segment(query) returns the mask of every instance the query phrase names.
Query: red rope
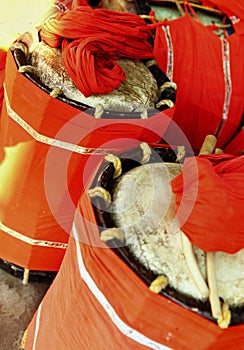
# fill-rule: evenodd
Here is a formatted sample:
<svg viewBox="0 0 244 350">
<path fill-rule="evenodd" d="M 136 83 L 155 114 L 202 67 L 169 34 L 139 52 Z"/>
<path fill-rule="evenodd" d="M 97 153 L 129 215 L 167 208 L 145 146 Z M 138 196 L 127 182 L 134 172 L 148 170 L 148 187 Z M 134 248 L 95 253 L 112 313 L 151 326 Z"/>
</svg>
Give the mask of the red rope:
<svg viewBox="0 0 244 350">
<path fill-rule="evenodd" d="M 116 61 L 120 58 L 141 59 L 153 57 L 152 48 L 148 41 L 151 34 L 150 30 L 142 18 L 134 14 L 119 12 L 103 9 L 93 9 L 89 6 L 79 6 L 74 9 L 61 14 L 55 18 L 49 19 L 43 26 L 40 33 L 43 41 L 52 47 L 62 47 L 62 55 L 63 63 L 71 78 L 75 83 L 80 91 L 87 97 L 93 94 L 104 94 L 116 89 L 125 78 L 125 74 Z"/>
</svg>

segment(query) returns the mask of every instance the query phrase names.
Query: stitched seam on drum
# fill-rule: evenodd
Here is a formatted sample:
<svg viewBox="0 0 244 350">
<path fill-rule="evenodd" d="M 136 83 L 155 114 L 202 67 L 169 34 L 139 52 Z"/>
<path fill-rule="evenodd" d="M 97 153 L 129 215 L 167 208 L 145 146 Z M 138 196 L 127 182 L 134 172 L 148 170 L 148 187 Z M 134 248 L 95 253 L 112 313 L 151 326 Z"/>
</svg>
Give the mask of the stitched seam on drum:
<svg viewBox="0 0 244 350">
<path fill-rule="evenodd" d="M 231 100 L 232 89 L 232 85 L 230 67 L 230 52 L 229 43 L 226 39 L 222 39 L 222 50 L 223 64 L 223 68 L 225 87 L 225 95 L 222 114 L 222 118 L 215 135 L 218 137 L 222 131 L 228 118 L 229 109 Z"/>
<path fill-rule="evenodd" d="M 32 350 L 35 350 L 36 348 L 37 339 L 39 331 L 40 325 L 40 320 L 42 305 L 42 303 L 41 303 L 38 308 L 36 319 L 36 323 L 35 327 L 34 338 L 33 343 Z"/>
<path fill-rule="evenodd" d="M 54 248 L 65 249 L 67 248 L 67 244 L 65 243 L 48 241 L 33 239 L 22 234 L 10 228 L 5 225 L 0 221 L 0 230 L 1 230 L 9 235 L 30 245 L 45 247 L 50 248 Z"/>
<path fill-rule="evenodd" d="M 47 136 L 40 134 L 18 115 L 12 108 L 9 101 L 5 85 L 4 86 L 4 94 L 7 111 L 9 117 L 11 118 L 18 124 L 30 135 L 37 141 L 48 145 L 58 147 L 75 153 L 84 154 L 106 154 L 112 150 L 107 150 L 95 148 L 87 148 L 67 142 L 51 138 Z"/>
<path fill-rule="evenodd" d="M 167 51 L 168 49 L 167 56 L 167 65 L 166 74 L 168 78 L 172 81 L 173 81 L 173 57 L 174 59 L 173 51 L 173 47 L 171 35 L 170 31 L 170 27 L 168 26 L 162 26 L 163 32 L 164 30 L 167 46 Z"/>
<path fill-rule="evenodd" d="M 80 243 L 78 237 L 78 233 L 74 223 L 72 230 L 76 245 L 77 258 L 77 262 L 79 269 L 80 275 L 82 279 L 86 284 L 90 290 L 90 291 L 94 296 L 103 308 L 110 318 L 114 325 L 118 328 L 121 333 L 130 338 L 136 342 L 143 345 L 155 350 L 172 350 L 172 349 L 149 338 L 144 335 L 126 324 L 119 316 L 114 309 L 105 296 L 97 286 L 95 282 L 87 270 L 84 263 L 80 247 Z"/>
</svg>

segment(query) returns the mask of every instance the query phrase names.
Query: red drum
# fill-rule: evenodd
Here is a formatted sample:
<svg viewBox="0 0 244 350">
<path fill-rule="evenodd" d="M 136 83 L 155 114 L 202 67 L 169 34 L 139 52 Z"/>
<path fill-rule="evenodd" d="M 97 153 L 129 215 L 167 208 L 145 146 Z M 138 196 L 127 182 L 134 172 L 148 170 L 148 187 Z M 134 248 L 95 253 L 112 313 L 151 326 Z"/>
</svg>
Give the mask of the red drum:
<svg viewBox="0 0 244 350">
<path fill-rule="evenodd" d="M 78 204 L 68 248 L 61 267 L 57 277 L 47 293 L 28 327 L 25 350 L 58 349 L 74 350 L 87 349 L 118 349 L 122 347 L 126 349 L 141 349 L 180 350 L 192 348 L 203 350 L 228 348 L 233 350 L 241 349 L 244 339 L 244 328 L 243 321 L 234 322 L 226 329 L 221 329 L 205 309 L 199 303 L 191 306 L 187 305 L 184 300 L 177 299 L 177 293 L 170 288 L 158 294 L 153 294 L 149 287 L 152 273 L 148 271 L 132 257 L 127 248 L 116 238 L 109 240 L 107 244 L 100 238 L 105 226 L 112 219 L 104 216 L 105 210 L 98 211 L 98 201 L 92 201 L 84 191 Z M 98 184 L 102 185 L 111 191 L 116 167 L 106 162 L 95 176 L 92 188 Z M 128 163 L 121 155 L 122 172 L 139 165 L 137 158 L 127 154 Z M 164 162 L 175 159 L 171 152 L 168 158 L 168 149 L 164 155 Z"/>
<path fill-rule="evenodd" d="M 117 152 L 137 144 L 138 140 L 149 142 L 158 142 L 166 130 L 173 113 L 173 108 L 169 108 L 164 112 L 154 111 L 145 118 L 141 119 L 141 112 L 117 112 L 103 111 L 99 118 L 94 117 L 96 109 L 62 96 L 52 97 L 51 89 L 43 85 L 38 78 L 30 72 L 21 73 L 17 70 L 28 63 L 21 47 L 8 52 L 6 65 L 4 90 L 5 94 L 2 111 L 0 133 L 0 180 L 1 184 L 0 209 L 0 235 L 1 239 L 0 258 L 29 270 L 57 271 L 63 258 L 66 248 L 76 206 L 84 187 L 83 173 L 87 159 L 93 158 L 93 167 L 87 170 L 90 174 L 95 171 L 103 155 L 109 153 L 113 150 Z"/>
</svg>

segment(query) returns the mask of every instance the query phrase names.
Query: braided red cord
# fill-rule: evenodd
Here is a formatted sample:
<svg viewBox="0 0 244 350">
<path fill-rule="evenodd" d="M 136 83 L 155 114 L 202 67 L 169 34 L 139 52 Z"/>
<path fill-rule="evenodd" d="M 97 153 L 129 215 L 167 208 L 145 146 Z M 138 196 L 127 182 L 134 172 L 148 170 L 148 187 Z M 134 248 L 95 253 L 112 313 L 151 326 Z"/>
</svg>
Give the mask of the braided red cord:
<svg viewBox="0 0 244 350">
<path fill-rule="evenodd" d="M 49 19 L 43 26 L 40 33 L 43 41 L 52 47 L 62 47 L 62 55 L 63 63 L 71 78 L 75 83 L 80 91 L 87 97 L 93 94 L 104 94 L 116 89 L 125 78 L 125 74 L 116 61 L 120 58 L 141 59 L 153 57 L 152 48 L 148 40 L 151 34 L 150 30 L 142 18 L 134 14 L 119 12 L 103 9 L 93 9 L 89 6 L 79 6 L 74 9 L 61 14 L 55 18 Z"/>
</svg>

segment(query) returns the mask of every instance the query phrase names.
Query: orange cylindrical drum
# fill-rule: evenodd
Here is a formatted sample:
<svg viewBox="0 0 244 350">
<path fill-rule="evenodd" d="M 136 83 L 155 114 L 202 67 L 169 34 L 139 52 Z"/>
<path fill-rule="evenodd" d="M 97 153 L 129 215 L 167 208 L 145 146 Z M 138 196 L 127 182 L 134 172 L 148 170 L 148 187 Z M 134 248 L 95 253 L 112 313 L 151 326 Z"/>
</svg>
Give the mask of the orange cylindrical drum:
<svg viewBox="0 0 244 350">
<path fill-rule="evenodd" d="M 232 326 L 224 330 L 219 328 L 215 323 L 161 295 L 157 295 L 151 292 L 148 287 L 111 248 L 107 247 L 99 238 L 99 232 L 91 203 L 84 192 L 79 203 L 68 248 L 60 270 L 53 284 L 50 288 L 27 329 L 27 338 L 25 346 L 25 350 L 33 349 L 37 350 L 48 349 L 67 350 L 94 349 L 98 350 L 109 349 L 138 349 L 183 350 L 195 348 L 200 350 L 237 349 L 242 349 L 244 338 L 244 325 Z"/>
<path fill-rule="evenodd" d="M 0 258 L 27 269 L 36 270 L 57 271 L 62 260 L 66 247 L 75 209 L 83 188 L 83 171 L 88 158 L 93 157 L 92 165 L 87 173 L 92 173 L 99 163 L 102 154 L 110 153 L 111 149 L 115 152 L 141 141 L 156 142 L 160 140 L 170 120 L 173 109 L 163 112 L 159 112 L 145 119 L 121 119 L 97 119 L 60 99 L 56 99 L 50 95 L 26 75 L 19 73 L 13 54 L 10 50 L 7 56 L 4 87 L 5 93 L 1 118 L 0 137 L 0 192 L 0 235 L 1 239 Z"/>
</svg>

